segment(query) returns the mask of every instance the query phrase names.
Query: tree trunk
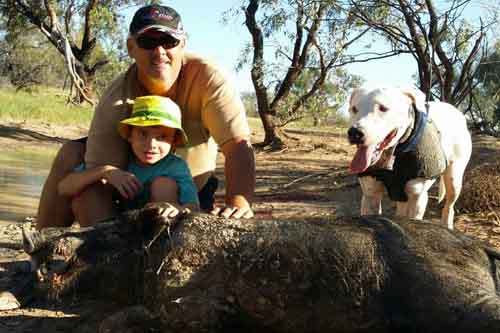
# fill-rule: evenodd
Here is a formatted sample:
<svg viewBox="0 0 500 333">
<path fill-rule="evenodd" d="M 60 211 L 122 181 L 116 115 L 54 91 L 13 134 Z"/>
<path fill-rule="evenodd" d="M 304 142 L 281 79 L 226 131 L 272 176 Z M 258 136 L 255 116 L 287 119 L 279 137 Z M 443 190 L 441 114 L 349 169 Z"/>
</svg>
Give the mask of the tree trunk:
<svg viewBox="0 0 500 333">
<path fill-rule="evenodd" d="M 87 102 L 89 102 L 88 100 L 94 101 L 95 97 L 93 89 L 91 82 L 95 73 L 90 73 L 85 69 L 85 65 L 80 63 L 76 63 L 76 71 L 81 80 L 82 80 L 81 91 L 77 89 L 74 97 L 74 101 L 80 104 Z"/>
<path fill-rule="evenodd" d="M 265 136 L 264 140 L 261 145 L 264 146 L 269 146 L 274 149 L 281 149 L 285 145 L 283 140 L 281 137 L 281 130 L 276 126 L 274 116 L 269 113 L 262 114 L 259 109 L 259 115 L 261 119 L 264 128 Z"/>
</svg>

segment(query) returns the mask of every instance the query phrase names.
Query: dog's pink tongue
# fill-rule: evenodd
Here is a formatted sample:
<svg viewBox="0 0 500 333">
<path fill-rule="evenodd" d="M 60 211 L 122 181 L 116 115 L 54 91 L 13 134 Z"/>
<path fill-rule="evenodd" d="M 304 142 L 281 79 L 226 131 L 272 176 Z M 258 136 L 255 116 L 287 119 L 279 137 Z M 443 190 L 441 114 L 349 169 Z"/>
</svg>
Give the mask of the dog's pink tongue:
<svg viewBox="0 0 500 333">
<path fill-rule="evenodd" d="M 351 172 L 356 174 L 365 171 L 370 165 L 373 153 L 375 151 L 376 145 L 371 145 L 369 146 L 359 146 L 351 162 L 350 167 Z"/>
</svg>

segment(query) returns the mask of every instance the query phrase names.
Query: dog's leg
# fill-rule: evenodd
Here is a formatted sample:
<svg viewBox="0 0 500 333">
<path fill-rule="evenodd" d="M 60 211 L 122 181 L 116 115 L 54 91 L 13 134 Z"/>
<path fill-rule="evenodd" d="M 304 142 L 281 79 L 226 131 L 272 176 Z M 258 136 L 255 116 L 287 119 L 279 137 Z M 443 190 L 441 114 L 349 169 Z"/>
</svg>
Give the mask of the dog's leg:
<svg viewBox="0 0 500 333">
<path fill-rule="evenodd" d="M 405 187 L 405 191 L 408 197 L 407 208 L 407 217 L 417 219 L 423 219 L 426 208 L 428 201 L 428 191 L 429 189 L 435 181 L 436 179 L 426 180 L 418 178 L 409 181 Z"/>
<path fill-rule="evenodd" d="M 461 190 L 462 186 L 462 182 L 463 174 L 465 169 L 465 165 L 457 162 L 451 162 L 443 175 L 443 178 L 446 191 L 445 198 L 445 202 L 444 206 L 442 210 L 441 222 L 445 225 L 452 231 L 454 227 L 453 219 L 454 221 L 454 205 L 457 200 Z"/>
<path fill-rule="evenodd" d="M 384 193 L 384 186 L 382 182 L 378 181 L 373 177 L 369 176 L 359 177 L 359 182 L 362 190 L 361 211 L 361 215 L 378 215 L 382 214 L 382 209 L 381 204 Z"/>
<path fill-rule="evenodd" d="M 408 204 L 409 203 L 405 202 L 396 201 L 396 209 L 395 216 L 398 217 L 404 217 L 408 216 L 408 211 L 407 213 L 408 206 Z"/>
</svg>

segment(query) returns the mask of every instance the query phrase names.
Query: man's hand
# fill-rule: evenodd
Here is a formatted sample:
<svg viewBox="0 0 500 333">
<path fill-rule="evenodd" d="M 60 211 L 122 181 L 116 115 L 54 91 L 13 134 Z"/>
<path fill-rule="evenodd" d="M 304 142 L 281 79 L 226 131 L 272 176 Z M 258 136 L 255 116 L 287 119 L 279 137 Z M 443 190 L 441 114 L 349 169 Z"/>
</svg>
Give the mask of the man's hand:
<svg viewBox="0 0 500 333">
<path fill-rule="evenodd" d="M 226 218 L 244 218 L 246 219 L 254 217 L 254 213 L 250 205 L 246 199 L 242 196 L 236 196 L 231 203 L 227 203 L 223 208 L 215 206 L 211 213 L 211 214 L 215 215 L 219 215 Z"/>
</svg>

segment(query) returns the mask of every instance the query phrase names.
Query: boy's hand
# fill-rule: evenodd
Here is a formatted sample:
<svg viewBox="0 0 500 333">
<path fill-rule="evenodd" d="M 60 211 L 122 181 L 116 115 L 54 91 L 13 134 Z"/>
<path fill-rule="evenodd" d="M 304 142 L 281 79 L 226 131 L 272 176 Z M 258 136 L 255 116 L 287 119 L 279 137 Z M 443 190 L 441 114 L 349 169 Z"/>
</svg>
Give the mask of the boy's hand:
<svg viewBox="0 0 500 333">
<path fill-rule="evenodd" d="M 129 172 L 122 170 L 118 168 L 113 168 L 105 172 L 104 177 L 104 181 L 110 184 L 116 188 L 122 197 L 129 200 L 134 198 L 140 191 L 142 187 L 142 185 L 135 175 Z"/>
<path fill-rule="evenodd" d="M 166 202 L 162 203 L 165 205 L 164 209 L 161 214 L 163 217 L 172 218 L 176 216 L 180 213 L 179 209 L 174 205 L 170 203 Z"/>
</svg>

